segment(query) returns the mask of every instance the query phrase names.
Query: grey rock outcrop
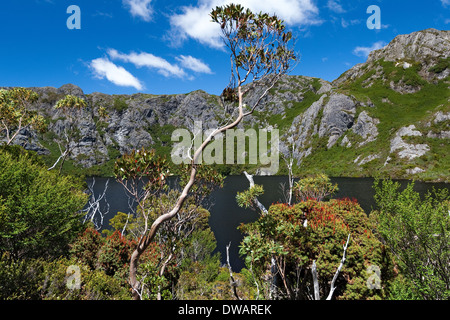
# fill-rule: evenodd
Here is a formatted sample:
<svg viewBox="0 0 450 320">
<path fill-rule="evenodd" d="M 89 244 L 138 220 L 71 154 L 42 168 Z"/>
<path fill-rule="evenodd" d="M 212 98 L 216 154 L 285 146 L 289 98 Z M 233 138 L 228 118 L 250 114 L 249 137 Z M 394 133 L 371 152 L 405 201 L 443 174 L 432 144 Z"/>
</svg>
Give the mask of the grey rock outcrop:
<svg viewBox="0 0 450 320">
<path fill-rule="evenodd" d="M 358 147 L 367 144 L 367 143 L 375 140 L 378 135 L 377 125 L 381 122 L 377 119 L 369 116 L 366 110 L 360 113 L 357 119 L 355 124 L 352 129 L 355 133 L 361 136 L 365 141 L 358 143 Z"/>
<path fill-rule="evenodd" d="M 407 127 L 403 127 L 397 131 L 393 139 L 391 140 L 390 153 L 397 152 L 400 158 L 406 158 L 410 160 L 423 155 L 431 149 L 427 144 L 410 144 L 405 142 L 401 137 L 410 136 L 422 136 L 422 133 L 416 129 L 415 125 L 411 125 Z"/>
<path fill-rule="evenodd" d="M 365 80 L 364 84 L 370 87 L 375 79 L 384 79 L 381 66 L 377 65 L 378 61 L 382 60 L 395 63 L 395 67 L 405 69 L 412 67 L 412 63 L 417 63 L 419 66 L 419 75 L 423 78 L 429 81 L 446 78 L 450 73 L 448 68 L 437 74 L 431 71 L 430 68 L 436 65 L 442 59 L 448 58 L 450 54 L 450 31 L 445 30 L 428 29 L 412 33 L 410 34 L 400 35 L 395 38 L 387 45 L 381 49 L 372 51 L 369 55 L 367 61 L 356 65 L 343 74 L 333 82 L 336 87 L 346 82 L 353 81 L 362 76 L 369 70 L 374 70 L 375 72 L 371 77 Z M 388 85 L 394 90 L 401 93 L 413 93 L 419 91 L 420 87 L 404 82 L 401 80 L 397 82 L 388 81 Z"/>
<path fill-rule="evenodd" d="M 331 148 L 342 135 L 346 131 L 352 127 L 354 123 L 354 116 L 356 112 L 356 103 L 348 96 L 341 94 L 332 94 L 323 109 L 323 114 L 319 129 L 319 137 L 329 136 L 327 147 Z"/>
</svg>

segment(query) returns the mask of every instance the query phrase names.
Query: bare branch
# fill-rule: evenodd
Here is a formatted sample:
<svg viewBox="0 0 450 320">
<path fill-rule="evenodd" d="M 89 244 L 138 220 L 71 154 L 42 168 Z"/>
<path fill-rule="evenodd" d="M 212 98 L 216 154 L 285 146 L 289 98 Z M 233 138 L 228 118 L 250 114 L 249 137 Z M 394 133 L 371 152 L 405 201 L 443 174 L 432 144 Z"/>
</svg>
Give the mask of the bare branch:
<svg viewBox="0 0 450 320">
<path fill-rule="evenodd" d="M 264 215 L 268 213 L 268 211 L 260 201 L 255 197 L 254 200 L 257 206 Z M 250 188 L 251 188 L 255 185 L 254 183 L 253 176 L 249 174 L 245 171 L 244 170 L 244 174 L 248 180 L 250 184 Z"/>
<path fill-rule="evenodd" d="M 342 268 L 346 258 L 346 250 L 347 250 L 350 239 L 350 235 L 349 233 L 346 243 L 343 248 L 344 250 L 340 265 L 339 266 L 335 274 L 331 283 L 331 288 L 328 297 L 327 296 L 326 300 L 331 300 L 332 297 L 336 288 L 335 285 L 335 283 L 340 272 Z"/>
<path fill-rule="evenodd" d="M 314 300 L 320 300 L 320 296 L 319 287 L 317 270 L 315 260 L 313 260 L 312 269 L 313 282 L 314 290 Z"/>
<path fill-rule="evenodd" d="M 88 203 L 88 207 L 82 211 L 86 212 L 84 220 L 85 222 L 89 220 L 94 224 L 97 230 L 101 228 L 103 224 L 104 218 L 109 212 L 110 206 L 106 198 L 106 193 L 108 188 L 109 178 L 106 182 L 102 193 L 96 198 L 94 190 L 95 182 L 95 177 L 92 182 L 88 187 L 91 196 Z M 100 204 L 103 199 L 106 204 L 106 209 L 102 211 Z M 100 219 L 99 223 L 95 222 L 98 221 L 94 218 L 98 215 Z"/>
<path fill-rule="evenodd" d="M 226 247 L 227 263 L 230 275 L 230 284 L 232 288 L 234 296 L 235 296 L 237 300 L 242 300 L 242 298 L 240 298 L 237 292 L 237 283 L 233 275 L 232 270 L 229 259 L 229 249 L 231 245 L 231 241 Z"/>
</svg>

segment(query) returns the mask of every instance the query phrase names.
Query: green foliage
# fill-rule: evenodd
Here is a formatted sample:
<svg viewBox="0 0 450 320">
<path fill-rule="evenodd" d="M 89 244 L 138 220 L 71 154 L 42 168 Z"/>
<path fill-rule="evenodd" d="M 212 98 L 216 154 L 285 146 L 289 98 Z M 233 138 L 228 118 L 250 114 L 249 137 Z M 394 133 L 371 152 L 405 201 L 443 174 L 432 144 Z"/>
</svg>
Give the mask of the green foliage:
<svg viewBox="0 0 450 320">
<path fill-rule="evenodd" d="M 4 150 L 0 150 L 0 200 L 0 252 L 8 251 L 13 259 L 37 257 L 56 257 L 64 253 L 68 245 L 74 238 L 81 227 L 81 217 L 79 212 L 87 202 L 87 195 L 82 192 L 82 186 L 80 182 L 70 177 L 61 177 L 54 173 L 48 171 L 38 163 L 34 158 L 26 153 L 12 154 Z"/>
<path fill-rule="evenodd" d="M 98 231 L 91 227 L 88 227 L 77 239 L 77 240 L 70 245 L 70 252 L 71 256 L 76 258 L 83 264 L 89 266 L 93 271 L 97 266 L 97 259 L 98 253 L 100 249 L 104 244 L 104 240 Z"/>
<path fill-rule="evenodd" d="M 444 71 L 448 68 L 450 68 L 450 57 L 446 57 L 448 58 L 440 58 L 440 59 L 436 65 L 430 68 L 429 69 L 430 72 L 438 73 L 442 73 Z"/>
<path fill-rule="evenodd" d="M 45 278 L 41 285 L 39 293 L 42 300 L 130 300 L 130 294 L 127 286 L 120 279 L 106 275 L 102 270 L 93 270 L 73 259 L 64 259 L 42 262 Z M 80 272 L 80 288 L 69 288 L 68 284 L 71 279 L 67 276 L 73 275 L 68 271 L 70 266 L 79 268 Z"/>
<path fill-rule="evenodd" d="M 331 196 L 338 191 L 338 184 L 332 184 L 329 177 L 324 174 L 317 174 L 317 175 L 309 177 L 304 178 L 294 183 L 294 194 L 299 201 L 305 201 L 309 199 L 314 199 L 318 201 L 321 201 Z"/>
<path fill-rule="evenodd" d="M 40 297 L 39 291 L 44 278 L 44 269 L 40 260 L 23 260 L 13 261 L 7 252 L 1 256 L 0 263 L 0 300 L 14 300 L 39 299 Z"/>
<path fill-rule="evenodd" d="M 158 155 L 163 156 L 170 157 L 172 149 L 172 134 L 176 128 L 176 127 L 170 124 L 160 125 L 161 124 L 156 124 L 147 127 L 147 130 L 150 134 L 154 141 L 153 147 Z"/>
<path fill-rule="evenodd" d="M 87 107 L 87 104 L 85 100 L 81 98 L 71 95 L 67 95 L 62 99 L 57 102 L 55 106 L 55 109 L 61 109 L 65 111 L 65 112 L 73 110 L 79 110 L 83 109 Z"/>
<path fill-rule="evenodd" d="M 274 67 L 279 61 L 283 64 L 289 64 L 290 60 L 296 60 L 294 52 L 289 49 L 287 44 L 292 40 L 292 32 L 285 32 L 285 25 L 278 17 L 263 13 L 255 14 L 238 4 L 231 4 L 221 7 L 216 7 L 210 14 L 212 21 L 218 23 L 223 31 L 227 38 L 234 38 L 236 42 L 240 42 L 238 52 L 235 52 L 234 58 L 236 67 L 247 71 L 252 71 L 256 73 L 259 71 L 266 72 Z M 273 41 L 270 43 L 263 43 L 269 39 Z"/>
<path fill-rule="evenodd" d="M 292 124 L 293 120 L 300 114 L 307 110 L 313 103 L 319 100 L 322 95 L 317 93 L 321 86 L 319 79 L 314 78 L 311 80 L 307 80 L 309 85 L 302 91 L 302 97 L 301 101 L 283 101 L 284 109 L 284 113 L 275 113 L 259 112 L 255 111 L 254 114 L 260 121 L 266 120 L 269 124 L 275 125 L 275 123 L 280 131 L 281 132 L 289 129 Z M 280 94 L 283 90 L 276 89 L 272 89 L 273 93 L 279 92 Z M 298 94 L 298 90 L 292 89 L 288 91 L 292 92 L 290 93 Z M 298 78 L 292 77 L 289 81 L 294 81 Z M 313 87 L 315 91 L 311 90 L 310 87 Z M 292 104 L 292 106 L 288 105 Z"/>
<path fill-rule="evenodd" d="M 9 90 L 0 90 L 0 129 L 6 133 L 6 144 L 10 144 L 17 133 L 23 128 L 29 126 L 39 131 L 43 132 L 46 128 L 46 124 L 43 117 L 35 112 L 30 110 L 29 107 L 33 102 L 37 101 L 39 97 L 37 93 L 31 90 L 23 88 L 14 88 Z M 12 133 L 14 129 L 16 133 Z"/>
<path fill-rule="evenodd" d="M 427 193 L 423 199 L 413 189 L 414 184 L 410 183 L 404 190 L 400 192 L 400 183 L 388 180 L 377 180 L 374 185 L 376 202 L 378 207 L 378 212 L 374 212 L 374 217 L 378 222 L 378 231 L 380 235 L 397 257 L 400 269 L 407 280 L 415 285 L 415 291 L 424 299 L 448 299 L 450 295 L 450 280 L 448 270 L 448 266 L 450 262 L 450 250 L 449 246 L 450 236 L 450 195 L 448 189 L 435 190 Z"/>
<path fill-rule="evenodd" d="M 330 289 L 329 284 L 339 266 L 347 236 L 351 235 L 346 260 L 337 280 L 337 288 L 334 294 L 335 299 L 380 299 L 386 296 L 386 289 L 393 275 L 393 266 L 383 245 L 372 233 L 373 225 L 355 200 L 344 199 L 325 202 L 309 200 L 290 206 L 283 204 L 274 204 L 269 209 L 269 213 L 260 217 L 256 222 L 239 227 L 246 235 L 241 245 L 240 253 L 245 257 L 248 270 L 252 270 L 260 288 L 264 288 L 263 297 L 269 297 L 271 280 L 274 276 L 278 281 L 276 295 L 281 299 L 311 299 L 307 292 L 312 292 L 311 261 L 315 260 L 317 265 L 320 291 L 321 297 L 326 297 Z M 377 265 L 381 270 L 382 285 L 380 289 L 369 290 L 367 283 L 369 276 L 367 270 L 370 265 Z M 272 257 L 276 262 L 278 268 L 274 275 L 270 273 Z"/>
<path fill-rule="evenodd" d="M 106 238 L 104 244 L 101 248 L 98 253 L 97 265 L 99 269 L 104 271 L 106 275 L 114 275 L 120 271 L 126 273 L 131 255 L 132 251 L 134 248 L 135 243 L 127 240 L 119 231 L 115 231 L 114 233 Z"/>
<path fill-rule="evenodd" d="M 159 275 L 159 269 L 158 262 L 155 258 L 155 260 L 146 261 L 140 265 L 140 274 L 142 274 L 139 280 L 143 286 L 142 295 L 142 300 L 158 300 L 156 299 L 168 300 L 172 299 L 172 294 L 170 290 L 170 284 L 168 279 L 163 275 Z"/>
<path fill-rule="evenodd" d="M 109 224 L 112 228 L 113 230 L 122 231 L 126 225 L 130 224 L 129 223 L 133 224 L 134 220 L 134 216 L 133 215 L 129 215 L 120 211 L 116 213 L 116 215 L 109 220 Z M 111 231 L 106 229 L 102 231 L 109 234 L 110 232 Z"/>
<path fill-rule="evenodd" d="M 0 261 L 0 300 L 129 300 L 131 296 L 126 282 L 116 277 L 107 276 L 102 270 L 91 268 L 74 259 L 60 258 L 61 259 L 49 260 L 40 258 L 36 259 L 25 259 L 16 261 L 12 261 L 4 254 Z M 70 266 L 79 268 L 80 272 L 81 288 L 68 288 L 68 282 L 70 281 L 69 276 L 73 274 L 68 271 Z"/>
<path fill-rule="evenodd" d="M 112 108 L 116 111 L 120 113 L 128 109 L 128 105 L 125 100 L 119 97 L 115 98 L 113 103 Z"/>
<path fill-rule="evenodd" d="M 415 285 L 400 273 L 391 284 L 389 291 L 389 295 L 388 300 L 420 300 L 420 297 L 415 289 Z"/>
<path fill-rule="evenodd" d="M 238 192 L 236 198 L 237 203 L 240 207 L 249 208 L 249 207 L 254 208 L 255 204 L 254 199 L 255 201 L 255 198 L 263 194 L 264 192 L 263 186 L 259 185 L 255 185 L 250 188 L 249 189 L 242 192 Z"/>
<path fill-rule="evenodd" d="M 388 80 L 398 84 L 401 80 L 405 85 L 416 86 L 422 86 L 428 83 L 423 79 L 418 73 L 421 68 L 421 64 L 413 62 L 411 67 L 407 68 L 396 66 L 394 62 L 390 61 L 386 61 L 383 59 L 378 62 L 383 68 L 384 74 Z"/>
<path fill-rule="evenodd" d="M 137 179 L 145 176 L 148 180 L 147 186 L 151 188 L 162 187 L 165 185 L 165 178 L 168 173 L 168 168 L 167 159 L 157 156 L 154 150 L 147 150 L 143 148 L 140 150 L 133 150 L 128 154 L 123 155 L 123 156 L 115 161 L 114 174 L 117 180 Z"/>
</svg>

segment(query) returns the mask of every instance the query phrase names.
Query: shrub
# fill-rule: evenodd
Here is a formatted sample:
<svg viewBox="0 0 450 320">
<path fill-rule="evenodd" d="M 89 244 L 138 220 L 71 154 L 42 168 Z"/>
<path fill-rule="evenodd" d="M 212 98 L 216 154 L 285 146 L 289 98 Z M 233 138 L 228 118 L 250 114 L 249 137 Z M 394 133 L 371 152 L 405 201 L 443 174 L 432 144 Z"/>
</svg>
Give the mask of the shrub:
<svg viewBox="0 0 450 320">
<path fill-rule="evenodd" d="M 298 201 L 305 201 L 309 199 L 313 199 L 321 201 L 337 192 L 338 188 L 337 184 L 332 184 L 329 177 L 324 174 L 320 174 L 313 176 L 304 178 L 300 180 L 294 184 L 294 193 Z"/>
<path fill-rule="evenodd" d="M 10 259 L 9 255 L 6 253 L 2 255 L 0 262 L 0 300 L 27 300 L 31 299 L 35 300 L 40 299 L 40 294 L 39 289 L 44 279 L 44 269 L 41 260 L 26 260 L 14 261 Z"/>
<path fill-rule="evenodd" d="M 450 250 L 449 246 L 450 232 L 450 195 L 448 189 L 428 191 L 422 200 L 419 193 L 413 190 L 414 183 L 410 183 L 404 190 L 400 192 L 400 183 L 389 180 L 377 180 L 374 185 L 376 202 L 379 210 L 373 213 L 373 219 L 377 221 L 379 234 L 396 256 L 400 270 L 406 279 L 415 286 L 415 291 L 424 299 L 448 299 L 450 295 L 450 280 L 448 270 L 450 262 Z"/>
<path fill-rule="evenodd" d="M 98 253 L 98 259 L 97 263 L 99 269 L 104 271 L 108 275 L 112 276 L 120 271 L 126 273 L 128 268 L 132 250 L 134 249 L 133 242 L 126 239 L 119 231 L 115 231 L 113 234 L 107 237 L 104 244 L 101 248 Z"/>
<path fill-rule="evenodd" d="M 324 202 L 309 200 L 290 206 L 283 204 L 275 204 L 270 207 L 268 214 L 262 216 L 255 222 L 239 227 L 246 235 L 241 245 L 240 253 L 245 256 L 247 269 L 253 271 L 261 288 L 265 288 L 265 298 L 311 299 L 312 285 L 311 265 L 313 260 L 316 260 L 321 297 L 326 297 L 330 289 L 330 282 L 339 266 L 347 236 L 351 235 L 345 263 L 337 279 L 337 288 L 334 294 L 335 299 L 377 299 L 384 298 L 390 280 L 393 276 L 393 266 L 390 258 L 382 243 L 372 233 L 373 225 L 357 202 L 347 199 Z M 381 287 L 372 290 L 368 284 L 369 278 L 372 274 L 369 270 L 369 266 L 376 266 L 380 269 Z M 276 290 L 270 285 L 273 278 L 278 281 Z M 276 273 L 273 268 L 272 257 L 277 263 Z"/>
<path fill-rule="evenodd" d="M 70 252 L 72 256 L 76 258 L 82 263 L 90 267 L 91 271 L 95 269 L 97 264 L 98 252 L 105 242 L 98 231 L 91 227 L 88 227 L 77 239 L 74 243 L 70 245 Z"/>
<path fill-rule="evenodd" d="M 436 65 L 430 68 L 429 69 L 430 72 L 438 73 L 442 73 L 444 71 L 448 68 L 450 68 L 450 57 L 446 57 L 448 58 L 440 58 L 440 59 Z"/>
<path fill-rule="evenodd" d="M 65 258 L 44 263 L 45 271 L 45 280 L 42 284 L 40 293 L 43 300 L 123 300 L 132 298 L 129 292 L 128 286 L 119 279 L 107 275 L 101 270 L 91 270 L 89 266 L 80 263 L 74 259 L 65 259 Z M 69 280 L 68 266 L 75 266 L 79 268 L 80 272 L 80 288 L 69 288 L 67 284 Z"/>
<path fill-rule="evenodd" d="M 24 258 L 51 257 L 57 257 L 68 252 L 68 245 L 76 236 L 82 227 L 80 211 L 87 201 L 87 195 L 82 192 L 82 184 L 72 177 L 60 176 L 56 173 L 49 171 L 41 165 L 33 154 L 15 149 L 3 148 L 0 151 L 0 211 L 0 253 L 9 252 L 12 259 L 16 260 Z"/>
<path fill-rule="evenodd" d="M 113 105 L 113 109 L 120 113 L 128 109 L 128 105 L 124 99 L 119 97 L 118 97 L 114 99 Z"/>
</svg>

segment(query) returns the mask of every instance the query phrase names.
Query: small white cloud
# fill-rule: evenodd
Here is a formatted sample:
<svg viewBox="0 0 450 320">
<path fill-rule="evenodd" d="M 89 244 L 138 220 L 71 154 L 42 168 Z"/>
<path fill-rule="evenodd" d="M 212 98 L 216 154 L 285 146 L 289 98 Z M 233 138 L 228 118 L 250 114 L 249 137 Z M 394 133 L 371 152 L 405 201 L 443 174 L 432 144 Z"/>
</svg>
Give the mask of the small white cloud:
<svg viewBox="0 0 450 320">
<path fill-rule="evenodd" d="M 181 64 L 184 68 L 191 70 L 198 73 L 202 73 L 211 74 L 213 73 L 208 65 L 203 62 L 200 60 L 191 56 L 187 56 L 181 55 L 180 56 L 176 58 Z"/>
<path fill-rule="evenodd" d="M 151 3 L 152 0 L 123 0 L 123 4 L 130 12 L 133 17 L 139 17 L 143 19 L 145 21 L 150 21 L 152 16 L 153 10 L 151 6 L 150 7 Z"/>
<path fill-rule="evenodd" d="M 354 54 L 361 57 L 368 57 L 368 56 L 372 51 L 377 50 L 382 48 L 387 45 L 386 44 L 384 41 L 378 41 L 371 46 L 369 47 L 359 47 L 361 46 L 356 47 L 353 51 L 353 55 Z"/>
<path fill-rule="evenodd" d="M 103 58 L 99 58 L 91 61 L 90 66 L 94 72 L 95 76 L 100 79 L 105 78 L 116 85 L 120 86 L 129 87 L 133 87 L 138 90 L 143 90 L 143 86 L 139 80 L 126 70 L 122 67 L 116 65 L 107 59 Z"/>
<path fill-rule="evenodd" d="M 450 0 L 441 0 L 442 5 L 445 7 L 450 5 Z"/>
<path fill-rule="evenodd" d="M 105 12 L 101 12 L 97 10 L 96 13 L 92 14 L 93 17 L 98 17 L 109 18 L 113 18 L 113 14 Z"/>
<path fill-rule="evenodd" d="M 349 23 L 343 18 L 341 18 L 341 25 L 343 28 L 347 28 L 349 25 Z"/>
<path fill-rule="evenodd" d="M 346 27 L 356 25 L 361 23 L 361 20 L 356 19 L 352 20 L 350 20 L 348 21 L 343 18 L 341 18 L 341 26 L 344 28 L 348 28 Z"/>
<path fill-rule="evenodd" d="M 146 67 L 152 69 L 157 69 L 158 73 L 159 73 L 166 77 L 174 76 L 180 78 L 184 78 L 188 76 L 185 71 L 177 65 L 171 64 L 166 60 L 162 58 L 149 53 L 144 52 L 140 53 L 131 52 L 130 54 L 126 54 L 120 53 L 114 49 L 109 49 L 108 54 L 113 60 L 117 59 L 121 60 L 125 62 L 133 63 L 137 67 Z"/>
<path fill-rule="evenodd" d="M 336 13 L 344 13 L 346 12 L 343 8 L 341 4 L 340 5 L 339 0 L 328 0 L 327 4 L 327 8 Z"/>
<path fill-rule="evenodd" d="M 446 19 L 445 22 L 445 24 L 450 24 L 450 19 Z"/>
</svg>

